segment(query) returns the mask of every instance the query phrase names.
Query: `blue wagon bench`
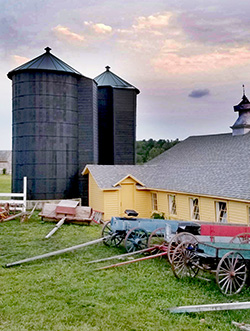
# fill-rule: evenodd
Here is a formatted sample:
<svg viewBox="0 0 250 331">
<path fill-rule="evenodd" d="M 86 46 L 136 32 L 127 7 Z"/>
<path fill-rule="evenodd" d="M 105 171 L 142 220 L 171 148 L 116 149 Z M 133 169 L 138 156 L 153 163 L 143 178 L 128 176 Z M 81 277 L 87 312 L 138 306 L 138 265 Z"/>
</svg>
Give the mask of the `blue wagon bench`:
<svg viewBox="0 0 250 331">
<path fill-rule="evenodd" d="M 248 272 L 250 269 L 250 246 L 249 239 L 240 243 L 236 240 L 228 243 L 222 242 L 215 242 L 211 243 L 201 242 L 192 243 L 187 240 L 181 242 L 175 249 L 172 256 L 172 260 L 171 264 L 174 275 L 178 278 L 182 278 L 187 276 L 194 277 L 198 274 L 199 270 L 206 271 L 216 275 L 216 282 L 221 292 L 226 295 L 232 295 L 240 292 L 246 283 Z"/>
<path fill-rule="evenodd" d="M 187 222 L 175 220 L 155 219 L 139 218 L 135 218 L 138 214 L 132 210 L 126 210 L 127 217 L 112 217 L 110 221 L 105 224 L 102 230 L 102 237 L 108 238 L 103 240 L 105 245 L 110 246 L 118 247 L 124 240 L 124 244 L 127 251 L 130 252 L 142 250 L 148 247 L 159 246 L 164 246 L 176 233 L 184 231 L 193 233 L 194 235 L 199 234 L 200 226 L 194 222 Z"/>
</svg>

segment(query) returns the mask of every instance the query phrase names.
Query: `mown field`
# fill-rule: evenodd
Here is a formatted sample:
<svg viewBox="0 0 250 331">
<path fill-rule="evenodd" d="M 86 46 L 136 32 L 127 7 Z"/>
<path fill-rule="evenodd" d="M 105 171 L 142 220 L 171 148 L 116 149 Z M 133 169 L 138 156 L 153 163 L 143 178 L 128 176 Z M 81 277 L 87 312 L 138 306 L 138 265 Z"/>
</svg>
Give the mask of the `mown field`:
<svg viewBox="0 0 250 331">
<path fill-rule="evenodd" d="M 9 268 L 0 267 L 0 330 L 16 330 L 20 331 L 33 330 L 52 330 L 69 331 L 73 330 L 94 331 L 121 331 L 204 330 L 238 330 L 230 323 L 233 321 L 250 323 L 249 310 L 209 312 L 186 314 L 172 314 L 167 309 L 174 306 L 200 304 L 207 304 L 240 301 L 248 301 L 250 294 L 249 288 L 244 289 L 240 294 L 229 298 L 221 294 L 213 279 L 209 282 L 201 279 L 187 279 L 177 280 L 173 275 L 170 267 L 165 258 L 143 261 L 124 266 L 106 270 L 96 270 L 98 267 L 117 262 L 117 260 L 93 264 L 85 264 L 85 262 L 118 254 L 126 252 L 122 246 L 118 248 L 109 248 L 101 243 L 61 255 Z M 44 239 L 45 235 L 53 228 L 54 224 L 42 221 L 37 212 L 28 222 L 22 223 L 18 220 L 0 223 L 0 265 L 37 255 L 68 247 L 99 238 L 101 234 L 101 227 L 97 225 L 86 226 L 72 225 L 64 225 L 49 239 Z"/>
</svg>

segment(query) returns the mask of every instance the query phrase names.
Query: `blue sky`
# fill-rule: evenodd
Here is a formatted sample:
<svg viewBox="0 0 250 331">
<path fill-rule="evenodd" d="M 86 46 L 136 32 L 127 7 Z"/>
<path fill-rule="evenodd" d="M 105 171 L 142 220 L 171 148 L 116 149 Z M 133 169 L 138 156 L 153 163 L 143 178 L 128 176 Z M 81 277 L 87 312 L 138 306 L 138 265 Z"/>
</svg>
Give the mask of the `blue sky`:
<svg viewBox="0 0 250 331">
<path fill-rule="evenodd" d="M 1 95 L 0 112 L 1 116 L 0 129 L 0 149 L 11 149 L 11 82 L 6 75 L 10 70 L 43 53 L 46 46 L 52 47 L 52 53 L 88 77 L 93 78 L 105 70 L 105 66 L 109 65 L 112 71 L 142 91 L 138 96 L 137 119 L 137 139 L 184 139 L 191 135 L 199 135 L 216 133 L 231 132 L 230 126 L 235 122 L 237 116 L 232 107 L 241 101 L 243 83 L 246 88 L 246 93 L 250 98 L 250 22 L 249 18 L 250 6 L 249 1 L 213 0 L 207 1 L 173 0 L 105 0 L 69 0 L 42 0 L 0 0 L 0 81 Z"/>
</svg>

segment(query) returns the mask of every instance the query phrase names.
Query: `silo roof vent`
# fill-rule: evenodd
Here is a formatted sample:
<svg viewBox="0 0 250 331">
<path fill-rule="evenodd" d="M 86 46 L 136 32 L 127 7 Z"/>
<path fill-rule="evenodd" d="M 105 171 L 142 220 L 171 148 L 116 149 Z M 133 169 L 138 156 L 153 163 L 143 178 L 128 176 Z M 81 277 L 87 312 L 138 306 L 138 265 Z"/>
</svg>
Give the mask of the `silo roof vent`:
<svg viewBox="0 0 250 331">
<path fill-rule="evenodd" d="M 94 79 L 98 85 L 99 86 L 110 86 L 114 88 L 134 89 L 138 95 L 141 92 L 135 87 L 118 76 L 112 72 L 110 70 L 110 66 L 106 66 L 106 71 L 105 71 L 96 77 Z"/>
<path fill-rule="evenodd" d="M 82 74 L 61 60 L 52 54 L 50 53 L 51 49 L 50 47 L 46 47 L 45 50 L 46 52 L 39 56 L 18 67 L 11 71 L 7 74 L 8 78 L 12 79 L 12 76 L 18 73 L 25 71 L 46 71 L 55 72 L 68 73 L 73 74 L 78 76 L 82 76 Z"/>
</svg>

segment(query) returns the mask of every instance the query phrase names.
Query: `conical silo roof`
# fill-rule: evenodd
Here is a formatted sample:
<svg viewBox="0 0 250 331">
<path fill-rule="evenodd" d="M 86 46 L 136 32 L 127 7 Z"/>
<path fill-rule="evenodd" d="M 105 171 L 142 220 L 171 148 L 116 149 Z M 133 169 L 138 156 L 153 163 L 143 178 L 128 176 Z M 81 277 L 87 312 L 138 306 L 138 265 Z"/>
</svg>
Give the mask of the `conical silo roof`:
<svg viewBox="0 0 250 331">
<path fill-rule="evenodd" d="M 25 71 L 45 71 L 56 72 L 73 74 L 78 76 L 82 76 L 82 74 L 61 60 L 52 54 L 50 52 L 51 48 L 47 47 L 45 49 L 45 53 L 37 57 L 18 67 L 11 71 L 7 74 L 8 78 L 12 79 L 12 76 L 17 73 Z"/>
<path fill-rule="evenodd" d="M 112 72 L 110 71 L 110 67 L 108 66 L 106 66 L 106 71 L 105 71 L 96 77 L 94 79 L 98 85 L 99 86 L 110 86 L 114 88 L 134 89 L 138 95 L 141 92 L 135 87 L 118 76 Z"/>
</svg>

